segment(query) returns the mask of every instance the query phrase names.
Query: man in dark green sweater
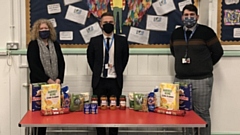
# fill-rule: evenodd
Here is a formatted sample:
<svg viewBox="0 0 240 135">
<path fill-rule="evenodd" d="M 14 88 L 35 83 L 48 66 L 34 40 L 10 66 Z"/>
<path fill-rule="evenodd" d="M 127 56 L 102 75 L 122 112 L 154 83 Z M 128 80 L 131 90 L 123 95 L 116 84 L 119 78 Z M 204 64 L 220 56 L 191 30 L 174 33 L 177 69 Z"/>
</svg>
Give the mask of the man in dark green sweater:
<svg viewBox="0 0 240 135">
<path fill-rule="evenodd" d="M 213 66 L 219 61 L 223 54 L 223 50 L 221 45 L 214 31 L 210 28 L 204 25 L 196 24 L 199 17 L 197 8 L 193 4 L 187 5 L 183 8 L 182 13 L 182 19 L 184 26 L 178 28 L 174 30 L 171 36 L 170 46 L 171 52 L 175 59 L 175 70 L 176 74 L 174 82 L 185 82 L 192 83 L 193 88 L 192 91 L 192 100 L 193 110 L 201 117 L 205 120 L 208 124 L 206 128 L 201 128 L 201 135 L 211 135 L 211 121 L 209 112 L 211 99 L 213 80 Z"/>
</svg>

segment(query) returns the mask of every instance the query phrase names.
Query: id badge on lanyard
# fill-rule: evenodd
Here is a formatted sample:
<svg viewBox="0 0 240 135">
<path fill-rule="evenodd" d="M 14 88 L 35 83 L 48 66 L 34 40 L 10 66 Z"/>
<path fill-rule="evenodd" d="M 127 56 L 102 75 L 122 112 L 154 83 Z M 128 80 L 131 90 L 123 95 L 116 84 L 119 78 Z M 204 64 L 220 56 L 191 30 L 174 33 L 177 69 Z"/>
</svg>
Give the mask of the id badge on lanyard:
<svg viewBox="0 0 240 135">
<path fill-rule="evenodd" d="M 188 56 L 188 52 L 189 40 L 191 39 L 197 28 L 197 25 L 190 35 L 188 39 L 187 36 L 185 29 L 184 31 L 184 35 L 185 41 L 187 45 L 184 57 L 182 59 L 182 64 L 190 64 L 191 60 L 190 62 L 190 57 Z"/>
</svg>

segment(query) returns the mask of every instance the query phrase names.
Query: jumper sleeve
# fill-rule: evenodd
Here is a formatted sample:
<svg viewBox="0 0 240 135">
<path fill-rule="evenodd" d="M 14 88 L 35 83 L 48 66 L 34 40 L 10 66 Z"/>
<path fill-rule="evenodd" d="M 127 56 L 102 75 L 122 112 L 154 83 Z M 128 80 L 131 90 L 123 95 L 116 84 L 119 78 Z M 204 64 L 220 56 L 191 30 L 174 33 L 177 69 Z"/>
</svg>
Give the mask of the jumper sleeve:
<svg viewBox="0 0 240 135">
<path fill-rule="evenodd" d="M 31 76 L 35 79 L 40 81 L 41 79 L 41 82 L 47 82 L 49 78 L 50 77 L 46 75 L 44 71 L 41 67 L 42 66 L 39 56 L 39 48 L 37 42 L 33 41 L 31 41 L 28 46 L 27 53 L 27 59 L 29 67 L 31 74 Z"/>
<path fill-rule="evenodd" d="M 223 50 L 220 42 L 214 31 L 210 28 L 210 30 L 209 30 L 206 42 L 209 49 L 211 53 L 211 56 L 213 64 L 214 65 L 219 61 L 223 54 Z"/>
</svg>

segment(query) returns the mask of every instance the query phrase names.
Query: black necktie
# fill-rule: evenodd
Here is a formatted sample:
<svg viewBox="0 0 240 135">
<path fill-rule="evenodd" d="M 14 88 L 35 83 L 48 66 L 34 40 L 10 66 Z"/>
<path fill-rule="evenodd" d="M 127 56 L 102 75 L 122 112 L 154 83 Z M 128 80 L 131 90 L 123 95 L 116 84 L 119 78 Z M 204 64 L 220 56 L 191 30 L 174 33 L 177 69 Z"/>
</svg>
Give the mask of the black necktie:
<svg viewBox="0 0 240 135">
<path fill-rule="evenodd" d="M 187 30 L 186 33 L 187 40 L 189 40 L 190 36 L 192 32 L 193 31 Z"/>
<path fill-rule="evenodd" d="M 106 38 L 107 40 L 107 42 L 105 48 L 105 57 L 104 64 L 103 77 L 106 78 L 108 74 L 108 69 L 106 69 L 106 64 L 108 64 L 109 58 L 109 50 L 110 50 L 109 46 L 109 42 L 110 38 Z M 107 47 L 107 48 L 106 49 L 106 47 Z"/>
</svg>

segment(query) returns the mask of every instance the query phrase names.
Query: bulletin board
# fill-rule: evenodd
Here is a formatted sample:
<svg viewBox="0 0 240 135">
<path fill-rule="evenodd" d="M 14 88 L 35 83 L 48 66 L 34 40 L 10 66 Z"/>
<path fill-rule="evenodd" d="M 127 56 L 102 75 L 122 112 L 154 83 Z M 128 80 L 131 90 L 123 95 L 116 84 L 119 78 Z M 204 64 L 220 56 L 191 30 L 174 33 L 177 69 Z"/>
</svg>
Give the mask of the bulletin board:
<svg viewBox="0 0 240 135">
<path fill-rule="evenodd" d="M 99 22 L 99 18 L 90 13 L 90 9 L 93 5 L 89 4 L 89 2 L 96 2 L 95 5 L 99 4 L 99 2 L 106 2 L 107 4 L 106 10 L 112 12 L 110 0 L 26 0 L 26 30 L 27 44 L 30 40 L 31 35 L 30 31 L 32 26 L 35 21 L 41 18 L 51 19 L 55 19 L 57 26 L 55 27 L 57 34 L 57 40 L 61 45 L 62 48 L 86 48 L 87 44 L 79 31 L 97 22 Z M 144 44 L 133 42 L 129 42 L 131 48 L 168 48 L 171 34 L 174 29 L 178 26 L 182 26 L 180 6 L 180 2 L 186 2 L 190 0 L 126 0 L 125 3 L 125 7 L 122 11 L 122 22 L 129 25 L 122 25 L 122 33 L 120 33 L 119 19 L 119 14 L 117 14 L 116 27 L 116 34 L 122 34 L 128 38 L 129 32 L 131 28 L 135 28 L 149 31 L 149 36 L 148 43 Z M 88 15 L 84 24 L 77 23 L 65 18 L 69 7 L 76 7 L 88 11 Z M 158 30 L 146 29 L 148 15 L 151 16 L 162 16 L 167 17 L 167 25 L 165 30 Z M 157 2 L 160 4 L 163 4 L 170 1 L 172 1 L 175 9 L 164 14 L 160 15 L 156 13 L 156 11 L 152 5 Z M 73 35 L 72 40 L 60 40 L 60 35 L 59 37 L 61 31 L 72 31 Z M 60 5 L 60 12 L 56 13 L 49 13 L 48 5 L 56 4 Z M 135 13 L 138 12 L 139 17 L 137 21 L 130 23 L 126 23 L 129 18 L 129 12 Z M 189 1 L 193 3 L 197 6 L 198 4 L 197 0 L 191 0 Z M 138 1 L 137 6 L 139 8 L 131 8 L 131 7 L 136 7 L 136 3 L 133 1 Z M 142 7 L 147 4 L 149 6 Z M 71 1 L 76 1 L 72 3 Z"/>
<path fill-rule="evenodd" d="M 218 38 L 219 36 L 222 45 L 240 45 L 240 4 L 239 0 L 219 0 L 218 7 L 218 25 L 217 29 L 218 33 Z"/>
</svg>

